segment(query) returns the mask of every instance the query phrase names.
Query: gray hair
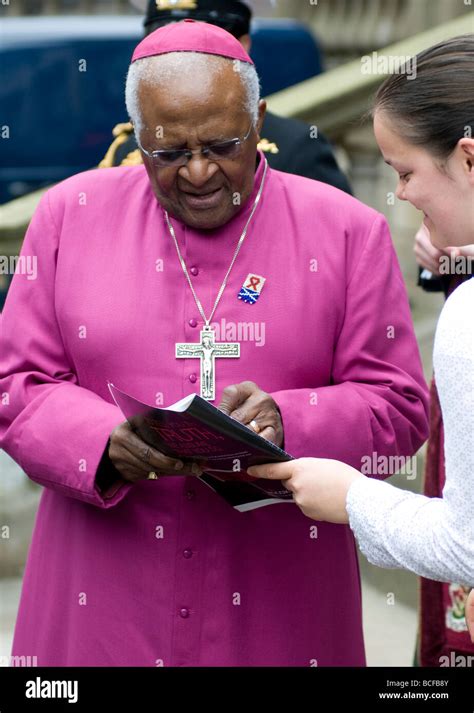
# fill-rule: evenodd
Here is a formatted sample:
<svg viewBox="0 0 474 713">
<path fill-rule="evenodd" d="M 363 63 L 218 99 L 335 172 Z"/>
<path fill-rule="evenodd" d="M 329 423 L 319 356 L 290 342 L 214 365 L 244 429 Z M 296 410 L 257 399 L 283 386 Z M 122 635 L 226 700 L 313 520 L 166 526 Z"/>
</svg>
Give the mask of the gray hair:
<svg viewBox="0 0 474 713">
<path fill-rule="evenodd" d="M 179 77 L 181 73 L 187 73 L 202 70 L 208 70 L 215 74 L 222 72 L 225 62 L 232 62 L 235 70 L 240 76 L 245 89 L 244 108 L 250 116 L 255 128 L 258 118 L 258 107 L 260 96 L 260 88 L 258 76 L 254 66 L 246 62 L 204 53 L 183 51 L 148 57 L 137 60 L 130 65 L 126 79 L 125 96 L 127 110 L 130 118 L 136 130 L 140 131 L 142 127 L 142 121 L 138 95 L 139 84 L 144 81 L 156 86 L 174 77 Z"/>
</svg>

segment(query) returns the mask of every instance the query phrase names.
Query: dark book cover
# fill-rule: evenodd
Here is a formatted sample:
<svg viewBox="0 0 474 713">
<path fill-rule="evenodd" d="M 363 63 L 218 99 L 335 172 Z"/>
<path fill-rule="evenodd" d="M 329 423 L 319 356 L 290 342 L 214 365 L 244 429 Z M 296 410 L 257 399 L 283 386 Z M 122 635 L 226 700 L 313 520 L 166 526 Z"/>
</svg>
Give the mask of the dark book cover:
<svg viewBox="0 0 474 713">
<path fill-rule="evenodd" d="M 197 394 L 192 394 L 166 408 L 153 407 L 136 399 L 109 383 L 110 393 L 132 428 L 146 443 L 168 456 L 198 463 L 204 472 L 199 478 L 239 511 L 245 511 L 271 504 L 292 501 L 292 494 L 279 481 L 253 478 L 246 473 L 247 467 L 264 463 L 288 461 L 293 459 L 289 454 L 236 420 L 221 411 Z"/>
</svg>

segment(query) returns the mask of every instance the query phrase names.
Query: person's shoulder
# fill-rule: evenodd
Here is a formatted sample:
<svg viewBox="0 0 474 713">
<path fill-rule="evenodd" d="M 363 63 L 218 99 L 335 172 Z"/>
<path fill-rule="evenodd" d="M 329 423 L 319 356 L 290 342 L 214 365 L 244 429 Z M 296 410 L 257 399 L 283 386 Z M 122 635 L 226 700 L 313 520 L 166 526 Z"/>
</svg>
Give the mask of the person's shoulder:
<svg viewBox="0 0 474 713">
<path fill-rule="evenodd" d="M 372 222 L 378 218 L 383 218 L 382 214 L 373 208 L 363 203 L 353 196 L 329 184 L 302 176 L 272 169 L 271 168 L 273 183 L 277 188 L 285 193 L 290 203 L 295 205 L 300 210 L 312 212 L 316 209 L 320 217 L 331 215 L 333 221 L 350 222 L 359 221 L 363 223 Z"/>
<path fill-rule="evenodd" d="M 469 319 L 472 320 L 472 316 L 474 305 L 474 278 L 471 277 L 457 287 L 448 298 L 445 305 L 445 311 L 448 312 L 452 311 L 460 315 L 469 313 Z"/>
<path fill-rule="evenodd" d="M 113 139 L 104 156 L 99 164 L 99 168 L 108 168 L 116 166 L 128 166 L 137 165 L 142 163 L 142 157 L 137 145 L 134 133 L 133 126 L 130 122 L 123 122 L 115 125 L 112 131 Z"/>
<path fill-rule="evenodd" d="M 279 138 L 282 136 L 296 140 L 302 137 L 310 137 L 309 131 L 310 127 L 307 123 L 301 120 L 277 115 L 267 111 L 265 117 L 262 132 L 263 135 L 269 134 L 268 139 Z"/>
<path fill-rule="evenodd" d="M 474 311 L 474 278 L 469 278 L 455 289 L 450 295 L 445 303 L 440 315 L 436 330 L 435 345 L 435 354 L 445 353 L 449 354 L 462 351 L 472 360 L 474 353 L 474 333 L 472 329 L 472 315 Z"/>
<path fill-rule="evenodd" d="M 142 184 L 145 188 L 148 184 L 146 171 L 143 165 L 123 166 L 108 168 L 97 168 L 75 174 L 65 179 L 48 190 L 48 196 L 53 200 L 69 199 L 72 195 L 76 197 L 80 194 L 84 194 L 87 201 L 87 195 L 104 199 L 109 195 L 114 195 L 116 199 L 122 195 L 126 195 L 135 190 Z"/>
</svg>

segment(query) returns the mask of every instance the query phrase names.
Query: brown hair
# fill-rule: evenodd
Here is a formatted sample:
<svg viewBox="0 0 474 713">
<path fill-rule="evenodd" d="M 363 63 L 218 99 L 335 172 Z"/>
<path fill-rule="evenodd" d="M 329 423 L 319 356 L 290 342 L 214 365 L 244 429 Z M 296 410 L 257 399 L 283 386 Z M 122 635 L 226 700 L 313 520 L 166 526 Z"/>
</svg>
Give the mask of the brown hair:
<svg viewBox="0 0 474 713">
<path fill-rule="evenodd" d="M 424 148 L 443 162 L 447 160 L 462 137 L 474 134 L 474 34 L 468 34 L 444 41 L 423 51 L 416 56 L 416 77 L 408 80 L 407 71 L 410 67 L 409 63 L 400 69 L 400 73 L 390 75 L 379 88 L 375 97 L 372 115 L 377 111 L 381 111 L 397 126 L 397 132 L 402 138 L 410 143 Z M 467 134 L 468 126 L 471 133 Z"/>
</svg>

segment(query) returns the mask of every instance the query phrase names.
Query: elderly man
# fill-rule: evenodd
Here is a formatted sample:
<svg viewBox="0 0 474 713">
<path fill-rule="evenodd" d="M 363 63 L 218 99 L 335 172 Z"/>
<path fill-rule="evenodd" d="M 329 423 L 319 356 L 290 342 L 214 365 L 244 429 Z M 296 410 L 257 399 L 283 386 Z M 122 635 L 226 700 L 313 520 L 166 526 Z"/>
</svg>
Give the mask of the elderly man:
<svg viewBox="0 0 474 713">
<path fill-rule="evenodd" d="M 1 443 L 33 480 L 44 486 L 25 575 L 13 647 L 15 655 L 36 654 L 39 665 L 232 666 L 364 665 L 360 586 L 355 545 L 348 527 L 308 521 L 290 501 L 240 514 L 193 476 L 192 466 L 153 450 L 131 431 L 107 392 L 107 379 L 145 402 L 168 405 L 195 390 L 212 399 L 199 380 L 199 360 L 177 357 L 175 343 L 241 342 L 239 358 L 217 359 L 210 378 L 219 407 L 295 455 L 335 457 L 360 468 L 362 457 L 411 456 L 427 437 L 426 392 L 402 279 L 384 218 L 339 190 L 318 182 L 268 169 L 264 155 L 256 150 L 265 110 L 252 62 L 238 41 L 221 28 L 188 20 L 156 30 L 136 47 L 127 81 L 126 101 L 143 154 L 144 166 L 95 170 L 71 178 L 47 192 L 32 220 L 22 254 L 38 256 L 38 280 L 16 275 L 5 307 L 1 348 Z"/>
<path fill-rule="evenodd" d="M 330 144 L 320 130 L 315 138 L 310 126 L 301 121 L 266 112 L 261 131 L 261 139 L 258 146 L 265 154 L 270 167 L 279 170 L 304 176 L 327 183 L 347 192 L 352 193 L 347 179 L 338 166 Z M 147 12 L 144 21 L 145 35 L 169 23 L 188 18 L 195 19 L 217 25 L 234 35 L 249 53 L 251 45 L 250 26 L 252 14 L 250 5 L 256 3 L 245 3 L 238 0 L 174 0 L 170 2 L 160 2 L 156 0 L 132 0 L 132 4 Z M 123 165 L 135 165 L 142 162 L 141 152 L 137 149 L 132 123 L 118 123 L 113 130 L 115 138 L 99 166 L 104 167 Z"/>
</svg>

